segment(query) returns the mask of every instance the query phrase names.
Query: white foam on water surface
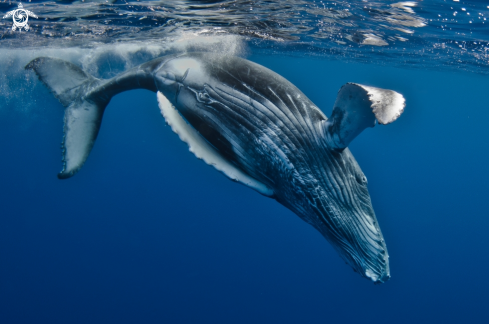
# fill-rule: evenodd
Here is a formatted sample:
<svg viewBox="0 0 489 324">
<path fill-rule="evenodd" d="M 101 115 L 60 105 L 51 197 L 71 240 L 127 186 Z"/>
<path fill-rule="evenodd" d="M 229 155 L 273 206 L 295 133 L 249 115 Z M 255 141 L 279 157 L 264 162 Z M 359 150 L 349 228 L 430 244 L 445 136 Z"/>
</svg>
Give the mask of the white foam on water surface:
<svg viewBox="0 0 489 324">
<path fill-rule="evenodd" d="M 156 42 L 131 42 L 116 44 L 93 44 L 89 47 L 75 47 L 59 48 L 53 47 L 0 49 L 0 111 L 0 115 L 13 112 L 22 115 L 25 119 L 36 118 L 41 115 L 40 111 L 45 105 L 38 104 L 37 99 L 46 95 L 46 90 L 32 71 L 27 71 L 23 68 L 32 60 L 38 57 L 44 56 L 57 58 L 71 62 L 81 67 L 84 71 L 98 78 L 110 78 L 124 71 L 140 64 L 164 55 L 184 53 L 194 51 L 214 52 L 225 55 L 244 55 L 247 49 L 241 36 L 216 33 L 211 30 L 203 30 L 198 32 L 184 32 Z M 55 100 L 50 94 L 48 100 Z"/>
</svg>

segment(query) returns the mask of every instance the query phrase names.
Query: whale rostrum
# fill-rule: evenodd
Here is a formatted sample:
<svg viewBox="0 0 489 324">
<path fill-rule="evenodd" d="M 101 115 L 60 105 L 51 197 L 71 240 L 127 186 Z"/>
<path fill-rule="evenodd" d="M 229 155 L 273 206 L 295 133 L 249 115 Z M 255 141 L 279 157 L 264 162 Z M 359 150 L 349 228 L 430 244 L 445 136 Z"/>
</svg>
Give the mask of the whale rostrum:
<svg viewBox="0 0 489 324">
<path fill-rule="evenodd" d="M 165 120 L 189 147 L 192 153 L 230 178 L 278 201 L 320 232 L 355 271 L 376 283 L 384 282 L 390 278 L 389 261 L 386 246 L 372 206 L 365 176 L 348 148 L 349 143 L 365 129 L 378 123 L 388 124 L 396 120 L 404 110 L 405 100 L 398 92 L 348 82 L 340 89 L 330 119 L 294 85 L 276 73 L 260 65 L 238 57 L 203 53 L 190 53 L 161 57 L 138 66 L 107 80 L 95 78 L 73 64 L 56 58 L 40 57 L 32 60 L 25 68 L 33 70 L 65 108 L 62 149 L 63 153 L 63 170 L 57 175 L 61 179 L 69 178 L 78 172 L 86 160 L 95 142 L 106 106 L 114 95 L 132 89 L 146 89 L 157 93 L 158 105 Z"/>
</svg>

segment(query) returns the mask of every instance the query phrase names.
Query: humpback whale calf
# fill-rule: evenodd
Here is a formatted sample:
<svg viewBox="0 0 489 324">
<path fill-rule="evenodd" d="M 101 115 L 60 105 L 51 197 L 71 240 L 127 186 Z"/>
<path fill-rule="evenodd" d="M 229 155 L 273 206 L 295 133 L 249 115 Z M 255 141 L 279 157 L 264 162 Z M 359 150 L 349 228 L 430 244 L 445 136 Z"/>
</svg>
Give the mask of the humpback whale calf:
<svg viewBox="0 0 489 324">
<path fill-rule="evenodd" d="M 388 252 L 372 206 L 365 176 L 348 148 L 349 143 L 367 127 L 373 127 L 376 123 L 389 124 L 398 118 L 404 109 L 405 99 L 398 92 L 348 82 L 339 90 L 330 119 L 294 85 L 276 73 L 260 65 L 239 57 L 218 55 L 209 53 L 190 53 L 161 57 L 140 65 L 107 80 L 93 77 L 74 64 L 56 58 L 38 57 L 26 65 L 26 69 L 34 70 L 40 80 L 46 85 L 65 108 L 64 121 L 64 135 L 62 143 L 63 167 L 58 176 L 62 180 L 75 175 L 85 162 L 95 142 L 105 109 L 113 96 L 124 91 L 143 88 L 156 92 L 161 113 L 174 132 L 189 145 L 190 151 L 234 181 L 239 182 L 279 202 L 315 228 L 328 240 L 339 254 L 356 272 L 378 284 L 390 279 Z"/>
</svg>

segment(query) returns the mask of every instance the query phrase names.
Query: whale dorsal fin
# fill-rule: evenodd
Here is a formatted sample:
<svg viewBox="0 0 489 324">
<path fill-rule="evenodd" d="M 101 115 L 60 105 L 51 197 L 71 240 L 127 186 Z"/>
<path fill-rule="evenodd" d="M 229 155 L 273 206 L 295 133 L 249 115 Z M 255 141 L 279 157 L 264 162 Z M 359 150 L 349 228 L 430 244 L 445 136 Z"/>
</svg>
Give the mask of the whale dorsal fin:
<svg viewBox="0 0 489 324">
<path fill-rule="evenodd" d="M 163 116 L 174 132 L 179 135 L 180 139 L 189 145 L 189 150 L 198 158 L 211 165 L 219 171 L 235 182 L 239 182 L 253 189 L 266 196 L 273 196 L 273 190 L 264 184 L 246 174 L 228 161 L 201 136 L 192 126 L 188 124 L 163 94 L 158 91 L 157 96 L 160 110 Z"/>
<path fill-rule="evenodd" d="M 347 83 L 339 91 L 337 97 L 330 119 L 324 122 L 324 129 L 326 138 L 331 148 L 338 150 L 342 150 L 346 148 L 352 140 L 368 127 L 374 127 L 377 122 L 381 124 L 388 124 L 394 121 L 404 112 L 405 100 L 403 96 L 395 91 L 383 89 L 352 83 Z"/>
</svg>

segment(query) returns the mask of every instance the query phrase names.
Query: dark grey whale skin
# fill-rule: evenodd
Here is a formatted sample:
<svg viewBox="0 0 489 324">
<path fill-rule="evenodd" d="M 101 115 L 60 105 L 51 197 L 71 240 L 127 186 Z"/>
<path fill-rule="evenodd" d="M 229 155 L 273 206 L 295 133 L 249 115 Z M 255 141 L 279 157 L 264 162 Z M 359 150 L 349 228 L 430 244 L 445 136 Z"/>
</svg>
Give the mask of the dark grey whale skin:
<svg viewBox="0 0 489 324">
<path fill-rule="evenodd" d="M 387 249 L 372 206 L 365 176 L 348 148 L 341 150 L 330 147 L 325 129 L 327 118 L 297 87 L 273 71 L 242 58 L 204 53 L 192 53 L 178 56 L 166 56 L 144 63 L 109 80 L 102 80 L 91 77 L 73 64 L 56 59 L 41 57 L 30 62 L 25 69 L 32 69 L 67 109 L 79 113 L 81 107 L 93 116 L 89 127 L 92 134 L 85 144 L 72 144 L 81 136 L 77 134 L 71 141 L 69 132 L 87 131 L 69 126 L 69 117 L 65 117 L 65 129 L 64 152 L 68 157 L 71 151 L 82 150 L 76 157 L 81 156 L 80 161 L 67 159 L 59 178 L 69 178 L 79 170 L 88 156 L 98 133 L 105 107 L 113 96 L 124 91 L 141 88 L 155 92 L 160 91 L 175 107 L 184 118 L 226 159 L 236 167 L 273 190 L 272 198 L 291 210 L 321 233 L 333 246 L 344 260 L 359 274 L 377 283 L 386 282 L 390 277 Z M 76 76 L 77 80 L 71 87 L 56 84 L 67 75 Z"/>
</svg>

